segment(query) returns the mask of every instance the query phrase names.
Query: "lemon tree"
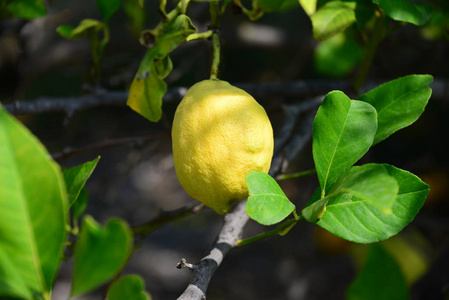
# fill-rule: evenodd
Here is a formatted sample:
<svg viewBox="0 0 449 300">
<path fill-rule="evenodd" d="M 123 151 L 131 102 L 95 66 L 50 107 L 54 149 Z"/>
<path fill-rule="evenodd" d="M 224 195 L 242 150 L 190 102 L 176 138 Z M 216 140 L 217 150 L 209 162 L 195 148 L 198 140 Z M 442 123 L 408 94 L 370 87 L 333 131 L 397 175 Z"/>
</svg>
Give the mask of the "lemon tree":
<svg viewBox="0 0 449 300">
<path fill-rule="evenodd" d="M 429 185 L 412 173 L 388 164 L 372 162 L 364 164 L 359 163 L 372 147 L 412 124 L 423 114 L 431 94 L 432 75 L 414 74 L 392 80 L 359 95 L 378 46 L 392 30 L 407 23 L 421 27 L 432 19 L 431 6 L 409 0 L 318 1 L 314 0 L 210 0 L 194 2 L 209 2 L 210 23 L 207 28 L 188 16 L 191 0 L 182 0 L 167 4 L 167 0 L 159 0 L 160 23 L 154 28 L 143 30 L 138 40 L 146 50 L 129 84 L 127 106 L 151 122 L 173 118 L 171 135 L 174 167 L 179 181 L 189 196 L 216 212 L 215 219 L 225 214 L 225 224 L 210 253 L 198 265 L 183 264 L 193 270 L 194 278 L 181 299 L 204 299 L 211 276 L 228 251 L 274 235 L 285 235 L 301 221 L 310 222 L 345 240 L 368 244 L 386 240 L 402 231 L 417 216 L 429 192 Z M 196 210 L 196 203 L 171 212 L 163 212 L 154 219 L 132 228 L 125 220 L 113 218 L 103 226 L 85 212 L 89 198 L 86 183 L 99 162 L 99 158 L 70 168 L 61 168 L 51 157 L 43 144 L 19 121 L 0 105 L 0 299 L 51 299 L 53 286 L 63 259 L 73 266 L 70 297 L 77 297 L 107 285 L 105 299 L 151 299 L 145 288 L 144 280 L 138 275 L 122 275 L 132 255 L 147 234 Z M 265 109 L 245 90 L 232 85 L 219 75 L 221 56 L 220 18 L 231 6 L 253 22 L 267 13 L 283 11 L 293 7 L 302 7 L 312 26 L 311 34 L 320 43 L 314 60 L 319 73 L 336 77 L 354 72 L 351 97 L 342 91 L 324 91 L 309 131 L 314 169 L 291 175 L 270 176 L 273 154 L 283 166 L 286 144 L 295 144 L 296 140 L 282 141 L 275 146 L 274 138 L 281 134 L 274 130 Z M 110 41 L 110 24 L 121 7 L 136 28 L 144 29 L 145 1 L 95 0 L 101 20 L 86 18 L 77 26 L 62 24 L 55 30 L 65 39 L 89 38 L 92 57 L 90 80 L 95 86 L 95 96 L 102 100 L 103 94 L 98 87 L 102 74 L 102 58 Z M 374 245 L 369 252 L 364 269 L 348 290 L 348 299 L 408 298 L 409 293 L 405 278 L 396 260 L 382 246 Z M 170 56 L 178 47 L 197 40 L 211 43 L 210 73 L 188 89 L 173 115 L 164 118 L 163 102 L 172 72 L 177 66 Z M 48 1 L 8 0 L 1 2 L 0 18 L 19 18 L 27 20 L 46 16 Z M 315 190 L 302 205 L 291 201 L 277 181 L 316 174 Z M 276 225 L 250 238 L 241 239 L 240 233 L 249 218 L 263 225 Z M 447 26 L 447 13 L 442 8 L 427 29 L 432 31 L 439 24 L 442 37 Z M 293 130 L 296 121 L 287 118 L 284 129 Z M 388 274 L 393 280 L 379 288 Z M 235 221 L 239 228 L 226 226 Z M 360 36 L 367 43 L 360 45 Z"/>
</svg>

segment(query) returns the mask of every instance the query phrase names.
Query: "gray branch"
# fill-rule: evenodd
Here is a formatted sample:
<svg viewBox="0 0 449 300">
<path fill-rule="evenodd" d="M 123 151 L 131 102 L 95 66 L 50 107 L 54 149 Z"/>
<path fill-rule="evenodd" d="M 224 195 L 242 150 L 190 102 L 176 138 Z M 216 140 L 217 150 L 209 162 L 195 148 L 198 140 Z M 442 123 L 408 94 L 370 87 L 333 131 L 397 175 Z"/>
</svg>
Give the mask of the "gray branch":
<svg viewBox="0 0 449 300">
<path fill-rule="evenodd" d="M 32 114 L 48 112 L 66 112 L 69 116 L 77 111 L 100 106 L 121 106 L 125 105 L 128 96 L 128 92 L 122 91 L 111 91 L 101 90 L 90 94 L 77 97 L 57 98 L 39 98 L 29 101 L 18 100 L 2 104 L 6 110 L 16 115 L 25 114 Z M 350 92 L 351 86 L 349 81 L 329 80 L 309 80 L 305 81 L 301 81 L 277 83 L 243 83 L 235 85 L 245 90 L 257 99 L 266 99 L 285 98 L 300 99 L 324 94 L 332 90 L 341 90 L 346 92 Z M 431 86 L 433 90 L 433 97 L 441 99 L 449 97 L 449 81 L 445 79 L 435 79 Z M 170 102 L 179 101 L 185 94 L 188 89 L 184 87 L 170 88 L 164 97 L 164 102 Z M 375 81 L 365 84 L 362 90 L 368 90 L 387 80 L 383 81 Z"/>
</svg>

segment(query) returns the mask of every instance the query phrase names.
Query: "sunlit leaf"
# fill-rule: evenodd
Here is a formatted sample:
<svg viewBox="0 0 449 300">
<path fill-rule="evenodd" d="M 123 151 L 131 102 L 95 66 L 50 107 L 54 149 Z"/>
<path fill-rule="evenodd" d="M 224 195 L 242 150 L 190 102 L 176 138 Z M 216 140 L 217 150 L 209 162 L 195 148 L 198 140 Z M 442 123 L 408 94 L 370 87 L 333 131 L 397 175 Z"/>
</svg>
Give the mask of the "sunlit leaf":
<svg viewBox="0 0 449 300">
<path fill-rule="evenodd" d="M 327 191 L 334 182 L 347 170 L 366 153 L 372 144 L 377 127 L 377 117 L 376 110 L 370 104 L 360 101 L 351 100 L 343 93 L 339 91 L 334 91 L 327 94 L 315 117 L 313 125 L 313 156 L 318 177 L 324 196 Z"/>
<path fill-rule="evenodd" d="M 125 299 L 140 300 L 150 300 L 151 298 L 145 290 L 145 286 L 144 282 L 140 276 L 136 275 L 128 275 L 120 277 L 117 281 L 115 281 L 112 285 L 109 290 L 108 295 L 108 300 L 121 300 Z"/>
<path fill-rule="evenodd" d="M 312 16 L 316 11 L 317 0 L 299 0 L 299 2 L 301 6 L 308 16 Z"/>
<path fill-rule="evenodd" d="M 359 100 L 369 103 L 376 108 L 378 116 L 378 127 L 375 138 L 374 145 L 385 139 L 398 130 L 408 126 L 415 122 L 423 112 L 431 95 L 432 90 L 428 85 L 433 81 L 433 77 L 429 75 L 409 75 L 383 84 L 368 92 L 359 97 Z"/>
<path fill-rule="evenodd" d="M 62 251 L 66 235 L 65 227 L 66 223 L 67 199 L 64 182 L 60 168 L 52 159 L 42 144 L 21 124 L 0 107 L 0 226 L 1 230 L 0 247 L 0 296 L 13 296 L 31 299 L 32 292 L 43 293 L 48 293 L 51 289 L 62 255 Z"/>
<path fill-rule="evenodd" d="M 104 228 L 99 225 L 91 216 L 84 217 L 80 233 L 74 249 L 74 272 L 71 296 L 75 296 L 87 292 L 97 287 L 113 277 L 123 266 L 126 262 L 131 252 L 132 246 L 132 234 L 130 229 L 125 222 L 116 219 L 110 220 Z"/>
<path fill-rule="evenodd" d="M 409 299 L 409 292 L 403 275 L 399 266 L 392 256 L 381 246 L 377 244 L 371 245 L 365 265 L 363 269 L 350 286 L 348 290 L 346 299 L 351 300 L 368 300 L 389 299 L 404 300 Z"/>
<path fill-rule="evenodd" d="M 314 15 L 311 18 L 313 29 L 313 35 L 316 40 L 324 40 L 329 38 L 343 31 L 356 21 L 356 16 L 355 14 L 356 2 L 330 1 L 318 9 Z"/>
<path fill-rule="evenodd" d="M 344 193 L 352 195 L 363 201 L 375 206 L 385 214 L 390 214 L 398 193 L 399 187 L 394 177 L 389 174 L 388 171 L 384 165 L 374 164 L 368 164 L 360 166 L 354 166 L 341 176 L 333 185 L 329 192 L 330 195 L 335 194 Z"/>
<path fill-rule="evenodd" d="M 380 6 L 387 16 L 393 19 L 398 21 L 402 21 L 414 24 L 420 26 L 425 24 L 429 20 L 431 12 L 431 7 L 425 4 L 416 3 L 409 0 L 371 0 L 376 4 Z"/>
<path fill-rule="evenodd" d="M 246 177 L 246 181 L 249 191 L 249 197 L 246 206 L 246 211 L 249 217 L 258 222 L 264 225 L 271 225 L 279 222 L 286 218 L 290 214 L 292 213 L 295 207 L 286 196 L 275 180 L 269 175 L 265 173 L 253 171 L 248 173 Z"/>
<path fill-rule="evenodd" d="M 186 15 L 179 15 L 174 20 L 160 26 L 154 30 L 151 30 L 151 34 L 155 41 L 153 47 L 148 50 L 140 65 L 139 69 L 131 85 L 127 105 L 150 121 L 155 122 L 159 121 L 162 115 L 162 100 L 167 90 L 167 86 L 163 79 L 170 74 L 173 66 L 168 54 L 185 41 L 186 37 L 197 31 L 191 21 Z"/>
<path fill-rule="evenodd" d="M 371 243 L 384 240 L 398 233 L 414 219 L 424 203 L 429 190 L 429 186 L 423 182 L 416 176 L 408 172 L 389 165 L 382 165 L 399 185 L 399 189 L 398 194 L 392 208 L 392 213 L 387 215 L 383 213 L 375 206 L 364 200 L 358 198 L 349 194 L 339 194 L 331 198 L 327 204 L 325 212 L 317 224 L 335 235 L 347 240 L 359 243 Z M 316 194 L 311 200 L 308 205 L 320 200 Z"/>
</svg>

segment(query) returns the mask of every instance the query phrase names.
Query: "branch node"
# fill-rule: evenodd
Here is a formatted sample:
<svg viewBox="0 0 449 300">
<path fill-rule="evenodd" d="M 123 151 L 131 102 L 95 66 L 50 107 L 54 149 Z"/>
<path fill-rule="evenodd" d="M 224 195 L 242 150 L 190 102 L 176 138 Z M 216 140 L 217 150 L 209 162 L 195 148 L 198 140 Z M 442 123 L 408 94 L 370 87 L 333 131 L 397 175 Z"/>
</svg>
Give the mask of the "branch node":
<svg viewBox="0 0 449 300">
<path fill-rule="evenodd" d="M 176 268 L 181 269 L 185 268 L 189 269 L 193 271 L 193 270 L 198 269 L 198 266 L 194 264 L 188 263 L 187 262 L 185 258 L 182 258 L 180 262 L 177 264 Z"/>
</svg>

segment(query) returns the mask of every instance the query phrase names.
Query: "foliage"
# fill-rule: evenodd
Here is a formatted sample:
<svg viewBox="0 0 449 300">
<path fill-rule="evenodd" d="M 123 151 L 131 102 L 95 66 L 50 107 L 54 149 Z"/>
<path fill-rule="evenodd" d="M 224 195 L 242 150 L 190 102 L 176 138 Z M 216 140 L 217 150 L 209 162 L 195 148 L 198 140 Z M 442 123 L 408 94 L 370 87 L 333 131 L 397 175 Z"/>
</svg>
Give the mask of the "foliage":
<svg viewBox="0 0 449 300">
<path fill-rule="evenodd" d="M 430 84 L 434 78 L 429 75 L 409 75 L 383 84 L 352 100 L 343 91 L 331 91 L 324 98 L 313 122 L 312 153 L 319 185 L 305 207 L 299 209 L 290 201 L 274 179 L 265 173 L 249 172 L 246 179 L 250 194 L 245 208 L 248 216 L 264 225 L 281 224 L 262 237 L 277 234 L 283 235 L 302 220 L 313 223 L 344 239 L 359 243 L 376 243 L 397 234 L 415 218 L 429 193 L 429 186 L 412 173 L 387 164 L 372 163 L 355 166 L 372 146 L 381 142 L 397 131 L 414 123 L 423 113 L 431 94 Z M 133 232 L 124 220 L 112 219 L 103 227 L 91 216 L 83 215 L 89 199 L 85 185 L 100 159 L 64 170 L 52 160 L 44 146 L 17 120 L 0 107 L 0 297 L 27 299 L 50 299 L 52 287 L 65 251 L 73 248 L 74 266 L 71 296 L 77 296 L 91 291 L 108 282 L 110 299 L 149 299 L 142 279 L 136 275 L 119 276 L 133 251 Z M 140 43 L 148 49 L 142 60 L 131 85 L 127 105 L 150 121 L 157 122 L 162 118 L 162 100 L 168 89 L 164 80 L 174 69 L 169 53 L 193 40 L 212 40 L 214 54 L 210 78 L 216 78 L 220 61 L 219 17 L 232 2 L 253 22 L 267 13 L 275 13 L 299 4 L 310 18 L 314 38 L 320 42 L 314 59 L 317 66 L 328 65 L 328 60 L 340 67 L 326 74 L 337 78 L 358 69 L 353 87 L 357 92 L 365 78 L 377 47 L 386 36 L 405 23 L 422 26 L 431 20 L 429 27 L 447 27 L 447 20 L 427 5 L 408 0 L 393 1 L 381 0 L 330 1 L 302 0 L 253 0 L 249 9 L 238 0 L 211 1 L 211 30 L 199 33 L 187 13 L 190 0 L 181 0 L 170 12 L 166 12 L 166 1 L 160 0 L 161 21 L 154 29 L 141 32 Z M 405 281 L 394 259 L 380 245 L 372 245 L 365 267 L 348 290 L 348 299 L 381 299 L 386 293 L 396 299 L 405 299 L 409 295 Z M 94 78 L 100 78 L 101 58 L 109 40 L 109 23 L 122 5 L 120 0 L 95 0 L 103 20 L 84 19 L 77 26 L 61 25 L 57 31 L 63 38 L 74 39 L 88 37 L 91 44 Z M 29 19 L 43 17 L 46 12 L 45 1 L 17 0 L 2 0 L 0 4 L 2 17 Z M 131 15 L 144 8 L 143 0 L 131 7 L 128 1 L 123 7 Z"/>
</svg>

